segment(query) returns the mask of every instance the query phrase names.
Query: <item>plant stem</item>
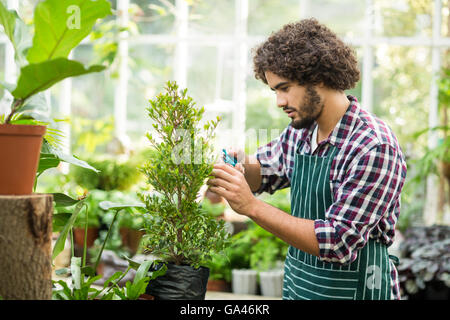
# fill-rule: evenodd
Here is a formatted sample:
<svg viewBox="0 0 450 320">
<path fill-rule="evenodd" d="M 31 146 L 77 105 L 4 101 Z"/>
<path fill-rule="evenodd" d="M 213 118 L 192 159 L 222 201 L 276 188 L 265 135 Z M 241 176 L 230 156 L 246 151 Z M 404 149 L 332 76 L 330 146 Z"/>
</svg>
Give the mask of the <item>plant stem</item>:
<svg viewBox="0 0 450 320">
<path fill-rule="evenodd" d="M 72 257 L 76 256 L 74 254 L 74 245 L 73 232 L 73 228 L 70 228 L 70 232 L 71 244 L 71 257 Z"/>
<path fill-rule="evenodd" d="M 87 239 L 88 221 L 88 208 L 86 205 L 86 209 L 85 226 L 84 240 L 83 253 L 83 258 L 82 267 L 85 267 L 86 263 L 86 259 L 87 245 Z"/>
<path fill-rule="evenodd" d="M 10 123 L 11 120 L 13 115 L 20 109 L 25 101 L 24 99 L 16 99 L 18 100 L 14 100 L 11 112 L 8 116 L 5 121 L 5 125 L 6 124 Z"/>
<path fill-rule="evenodd" d="M 103 243 L 100 251 L 97 257 L 96 262 L 94 267 L 94 271 L 97 270 L 98 265 L 103 251 L 110 234 L 112 229 L 112 227 L 116 219 L 118 214 L 121 210 L 121 209 L 117 210 L 116 211 L 112 221 L 107 233 L 106 237 Z"/>
</svg>

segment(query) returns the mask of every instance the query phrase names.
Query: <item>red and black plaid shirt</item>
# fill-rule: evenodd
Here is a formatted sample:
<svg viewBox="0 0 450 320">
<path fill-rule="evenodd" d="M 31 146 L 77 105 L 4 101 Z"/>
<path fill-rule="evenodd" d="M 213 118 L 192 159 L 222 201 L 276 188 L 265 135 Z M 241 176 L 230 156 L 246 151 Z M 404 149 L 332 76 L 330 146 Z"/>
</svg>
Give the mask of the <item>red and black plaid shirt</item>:
<svg viewBox="0 0 450 320">
<path fill-rule="evenodd" d="M 406 163 L 398 142 L 391 130 L 385 123 L 360 107 L 356 97 L 347 96 L 351 103 L 346 112 L 327 139 L 320 142 L 313 154 L 322 157 L 328 154 L 330 145 L 336 146 L 339 150 L 331 165 L 330 178 L 330 187 L 334 197 L 334 203 L 328 208 L 325 220 L 315 219 L 315 233 L 319 243 L 320 257 L 323 261 L 345 263 L 355 261 L 359 249 L 364 247 L 369 237 L 384 242 L 388 247 L 392 244 L 395 233 L 395 227 L 400 211 L 400 195 L 406 176 Z M 255 194 L 264 192 L 273 193 L 277 190 L 289 187 L 294 165 L 295 152 L 302 154 L 311 154 L 311 137 L 316 124 L 312 124 L 311 128 L 298 130 L 289 125 L 278 138 L 257 150 L 256 156 L 261 165 L 263 177 L 261 187 Z M 399 298 L 399 291 L 397 271 L 391 262 L 392 293 L 394 298 Z"/>
</svg>

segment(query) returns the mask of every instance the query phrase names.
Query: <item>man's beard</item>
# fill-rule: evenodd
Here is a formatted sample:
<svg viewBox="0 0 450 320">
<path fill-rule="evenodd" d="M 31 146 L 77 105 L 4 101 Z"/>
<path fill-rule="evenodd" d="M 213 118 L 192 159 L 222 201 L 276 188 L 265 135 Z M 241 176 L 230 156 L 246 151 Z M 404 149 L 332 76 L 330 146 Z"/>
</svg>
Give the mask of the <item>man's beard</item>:
<svg viewBox="0 0 450 320">
<path fill-rule="evenodd" d="M 315 89 L 311 86 L 306 86 L 306 94 L 301 105 L 300 105 L 298 109 L 290 108 L 295 110 L 300 117 L 298 120 L 292 119 L 291 126 L 296 129 L 300 129 L 309 128 L 320 116 L 323 110 L 324 106 L 319 95 Z M 300 112 L 306 115 L 304 117 Z"/>
</svg>

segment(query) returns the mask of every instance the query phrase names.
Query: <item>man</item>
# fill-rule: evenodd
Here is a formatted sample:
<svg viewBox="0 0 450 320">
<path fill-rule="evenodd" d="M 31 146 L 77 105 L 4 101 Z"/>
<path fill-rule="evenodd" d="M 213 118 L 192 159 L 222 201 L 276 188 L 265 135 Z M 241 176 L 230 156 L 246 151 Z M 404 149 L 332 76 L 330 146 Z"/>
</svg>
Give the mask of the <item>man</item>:
<svg viewBox="0 0 450 320">
<path fill-rule="evenodd" d="M 215 164 L 212 177 L 208 182 L 210 190 L 225 198 L 233 210 L 248 217 L 290 245 L 285 262 L 283 299 L 400 299 L 396 267 L 386 250 L 393 242 L 400 206 L 400 195 L 406 175 L 406 164 L 397 140 L 388 126 L 360 106 L 356 98 L 343 91 L 354 87 L 359 79 L 359 72 L 354 52 L 326 27 L 313 19 L 306 19 L 296 23 L 287 24 L 257 48 L 254 58 L 255 77 L 263 81 L 275 92 L 278 106 L 293 120 L 277 139 L 258 149 L 255 156 L 247 156 L 240 152 L 229 150 L 232 156 L 244 161 L 236 168 L 223 163 Z M 271 206 L 254 196 L 264 192 L 272 193 L 287 186 L 291 188 L 291 215 Z"/>
</svg>

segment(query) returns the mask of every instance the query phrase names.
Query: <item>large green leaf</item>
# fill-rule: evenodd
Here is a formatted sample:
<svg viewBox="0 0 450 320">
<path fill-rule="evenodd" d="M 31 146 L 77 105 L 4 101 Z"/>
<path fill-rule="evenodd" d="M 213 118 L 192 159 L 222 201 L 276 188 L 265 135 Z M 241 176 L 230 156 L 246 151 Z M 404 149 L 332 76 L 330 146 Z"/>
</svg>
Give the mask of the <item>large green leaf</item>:
<svg viewBox="0 0 450 320">
<path fill-rule="evenodd" d="M 56 207 L 67 207 L 72 206 L 82 200 L 80 200 L 72 198 L 67 195 L 60 193 L 52 193 L 53 197 L 53 199 L 55 202 L 56 203 Z"/>
<path fill-rule="evenodd" d="M 17 14 L 13 11 L 9 11 L 5 5 L 2 0 L 0 0 L 0 23 L 3 27 L 4 28 L 4 32 L 13 44 L 14 42 L 14 31 L 16 18 Z"/>
<path fill-rule="evenodd" d="M 25 52 L 31 45 L 31 37 L 29 29 L 23 21 L 19 17 L 15 10 L 7 10 L 5 4 L 0 0 L 0 24 L 3 26 L 4 32 L 11 42 L 14 48 L 15 52 L 16 61 L 20 67 L 26 64 Z"/>
<path fill-rule="evenodd" d="M 38 173 L 42 172 L 49 168 L 56 167 L 59 163 L 56 162 L 56 160 L 61 161 L 67 162 L 67 163 L 88 169 L 94 171 L 98 173 L 100 171 L 90 165 L 86 162 L 75 157 L 69 154 L 64 153 L 63 151 L 56 147 L 51 145 L 44 139 L 41 150 L 41 156 L 39 165 L 39 169 Z"/>
<path fill-rule="evenodd" d="M 55 155 L 51 154 L 41 153 L 40 156 L 38 168 L 37 173 L 38 175 L 48 169 L 57 167 L 59 165 L 60 161 Z"/>
<path fill-rule="evenodd" d="M 53 260 L 63 251 L 65 246 L 65 242 L 70 231 L 79 213 L 85 204 L 84 201 L 80 201 L 75 207 L 74 211 L 64 227 L 55 243 L 52 254 L 52 260 Z"/>
<path fill-rule="evenodd" d="M 99 207 L 103 209 L 104 210 L 119 210 L 127 208 L 144 207 L 146 206 L 142 203 L 124 204 L 116 203 L 109 201 L 103 201 L 99 203 Z"/>
<path fill-rule="evenodd" d="M 80 63 L 76 61 L 65 59 L 67 58 L 57 58 L 57 59 L 41 62 L 42 63 L 30 64 L 21 68 L 20 76 L 16 87 L 12 94 L 15 98 L 24 100 L 37 93 L 45 90 L 49 88 L 54 84 L 66 78 L 97 72 L 104 70 L 105 66 L 96 65 L 92 66 L 87 69 Z"/>
<path fill-rule="evenodd" d="M 109 1 L 105 0 L 48 0 L 40 2 L 36 7 L 34 13 L 35 29 L 35 33 L 32 46 L 28 52 L 27 58 L 30 63 L 35 63 L 47 60 L 61 57 L 66 58 L 72 49 L 78 45 L 91 31 L 97 20 L 105 17 L 111 13 L 111 5 Z"/>
</svg>

